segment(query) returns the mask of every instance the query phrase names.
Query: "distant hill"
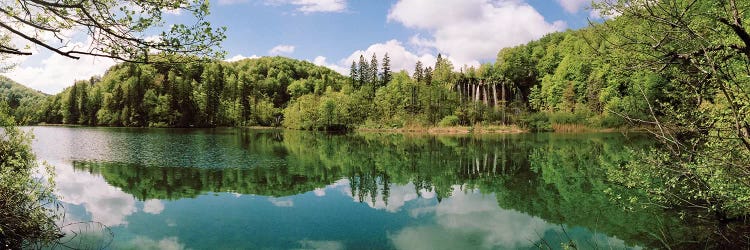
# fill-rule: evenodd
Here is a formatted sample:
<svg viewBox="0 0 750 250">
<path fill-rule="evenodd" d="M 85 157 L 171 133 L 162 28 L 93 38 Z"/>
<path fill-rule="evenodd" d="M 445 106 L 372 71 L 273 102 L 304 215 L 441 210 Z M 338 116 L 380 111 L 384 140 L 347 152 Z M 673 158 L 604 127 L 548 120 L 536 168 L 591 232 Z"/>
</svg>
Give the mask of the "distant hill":
<svg viewBox="0 0 750 250">
<path fill-rule="evenodd" d="M 48 95 L 20 84 L 4 76 L 0 76 L 0 101 L 6 102 L 10 107 L 15 119 L 21 124 L 35 123 L 34 119 L 36 119 L 38 110 L 38 104 L 42 102 Z"/>
</svg>

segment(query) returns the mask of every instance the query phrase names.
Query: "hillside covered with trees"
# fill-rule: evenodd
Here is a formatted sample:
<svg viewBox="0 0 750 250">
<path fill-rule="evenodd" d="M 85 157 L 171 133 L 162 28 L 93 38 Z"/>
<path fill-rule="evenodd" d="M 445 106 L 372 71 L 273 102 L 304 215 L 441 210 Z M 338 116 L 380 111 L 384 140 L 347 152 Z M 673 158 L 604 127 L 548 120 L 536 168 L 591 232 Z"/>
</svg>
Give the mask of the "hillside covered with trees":
<svg viewBox="0 0 750 250">
<path fill-rule="evenodd" d="M 292 86 L 306 85 L 304 91 L 321 92 L 328 88 L 339 90 L 345 81 L 341 75 L 327 68 L 316 66 L 311 63 L 280 57 L 268 57 L 231 63 L 223 62 L 179 64 L 138 64 L 124 63 L 110 68 L 101 78 L 95 77 L 85 81 L 79 81 L 59 94 L 51 97 L 44 102 L 39 121 L 47 123 L 97 126 L 162 127 L 202 127 L 259 125 L 270 126 L 279 125 L 281 111 L 293 96 L 286 90 Z"/>
<path fill-rule="evenodd" d="M 181 64 L 139 64 L 123 63 L 112 68 L 101 77 L 80 82 L 45 101 L 36 121 L 43 122 L 103 126 L 207 127 L 260 125 L 315 130 L 366 128 L 387 128 L 445 126 L 485 124 L 520 125 L 536 131 L 552 130 L 553 125 L 577 124 L 592 127 L 620 127 L 628 124 L 625 116 L 639 119 L 648 114 L 648 106 L 643 96 L 666 103 L 679 103 L 677 89 L 664 85 L 669 81 L 657 74 L 620 67 L 614 62 L 620 55 L 607 44 L 595 27 L 581 30 L 554 33 L 527 44 L 499 51 L 496 62 L 483 64 L 478 67 L 458 66 L 439 55 L 435 66 L 418 62 L 411 74 L 405 71 L 392 72 L 387 54 L 362 56 L 352 66 L 348 77 L 310 63 L 281 57 L 269 57 L 232 62 L 220 62 Z M 657 113 L 662 113 L 661 106 L 656 106 Z"/>
<path fill-rule="evenodd" d="M 38 112 L 35 105 L 43 101 L 47 95 L 15 82 L 7 77 L 0 76 L 0 101 L 6 102 L 9 107 L 9 112 L 15 119 L 15 121 L 21 124 L 26 124 L 30 122 L 36 122 L 38 119 Z"/>
</svg>

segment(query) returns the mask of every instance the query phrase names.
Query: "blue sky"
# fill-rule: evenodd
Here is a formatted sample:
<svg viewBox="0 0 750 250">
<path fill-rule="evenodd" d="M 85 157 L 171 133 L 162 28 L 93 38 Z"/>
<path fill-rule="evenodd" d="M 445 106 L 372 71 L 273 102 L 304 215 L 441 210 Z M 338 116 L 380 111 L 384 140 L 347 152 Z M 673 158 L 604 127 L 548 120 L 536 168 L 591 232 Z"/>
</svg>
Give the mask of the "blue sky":
<svg viewBox="0 0 750 250">
<path fill-rule="evenodd" d="M 211 0 L 211 13 L 209 20 L 216 26 L 225 26 L 229 29 L 223 47 L 228 54 L 226 60 L 233 60 L 259 56 L 280 55 L 313 62 L 346 73 L 352 60 L 363 54 L 368 58 L 374 53 L 380 58 L 388 52 L 395 70 L 411 70 L 418 59 L 429 65 L 434 63 L 437 53 L 441 53 L 458 66 L 492 62 L 500 49 L 528 42 L 551 32 L 588 26 L 588 18 L 594 15 L 588 10 L 589 0 Z M 15 59 L 17 66 L 4 74 L 23 84 L 53 94 L 72 84 L 77 79 L 86 79 L 93 75 L 100 75 L 115 62 L 108 59 L 83 58 L 77 61 L 60 57 L 44 50 L 34 55 Z M 169 14 L 168 22 L 187 22 L 190 18 L 179 14 Z"/>
</svg>

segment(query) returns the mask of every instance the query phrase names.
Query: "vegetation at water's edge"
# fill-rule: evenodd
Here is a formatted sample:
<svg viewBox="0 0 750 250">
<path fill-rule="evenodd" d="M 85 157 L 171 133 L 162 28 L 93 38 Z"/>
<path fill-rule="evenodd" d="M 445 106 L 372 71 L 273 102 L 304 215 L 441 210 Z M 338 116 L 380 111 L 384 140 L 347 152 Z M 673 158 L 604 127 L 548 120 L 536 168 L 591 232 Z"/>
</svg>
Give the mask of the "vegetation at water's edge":
<svg viewBox="0 0 750 250">
<path fill-rule="evenodd" d="M 56 220 L 58 217 L 55 198 L 52 193 L 52 178 L 50 169 L 46 169 L 46 173 L 49 179 L 38 179 L 34 173 L 39 170 L 38 165 L 30 147 L 30 135 L 14 127 L 15 122 L 12 116 L 8 115 L 9 109 L 5 103 L 0 103 L 0 149 L 0 248 L 17 249 L 24 247 L 41 246 L 53 242 L 61 236 Z"/>
</svg>

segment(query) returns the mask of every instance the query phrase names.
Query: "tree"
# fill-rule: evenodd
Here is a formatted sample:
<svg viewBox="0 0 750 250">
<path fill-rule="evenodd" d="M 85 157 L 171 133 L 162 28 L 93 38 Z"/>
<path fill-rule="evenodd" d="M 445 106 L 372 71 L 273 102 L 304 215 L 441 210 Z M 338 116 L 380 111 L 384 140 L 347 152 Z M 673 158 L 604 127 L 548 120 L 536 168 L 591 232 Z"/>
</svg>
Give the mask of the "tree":
<svg viewBox="0 0 750 250">
<path fill-rule="evenodd" d="M 369 82 L 370 82 L 370 76 L 369 71 L 370 73 L 370 67 L 366 61 L 364 57 L 364 55 L 360 55 L 359 62 L 358 67 L 359 65 L 359 71 L 358 69 L 359 77 L 359 87 L 363 86 Z"/>
<path fill-rule="evenodd" d="M 389 59 L 388 53 L 385 53 L 383 60 L 382 69 L 382 81 L 381 86 L 385 86 L 386 85 L 390 82 L 391 78 L 390 57 Z"/>
<path fill-rule="evenodd" d="M 664 206 L 675 207 L 701 208 L 723 221 L 750 215 L 750 205 L 746 202 L 750 194 L 750 129 L 750 74 L 747 70 L 750 60 L 750 32 L 746 16 L 750 9 L 747 1 L 675 1 L 605 1 L 595 6 L 605 15 L 620 15 L 615 21 L 597 25 L 598 32 L 616 51 L 624 67 L 652 72 L 656 89 L 669 91 L 653 93 L 649 87 L 638 85 L 639 99 L 646 104 L 649 118 L 634 121 L 653 126 L 652 133 L 663 142 L 664 149 L 646 153 L 642 160 L 628 165 L 623 171 L 637 173 L 623 177 L 621 181 L 634 184 L 652 194 L 651 201 Z M 629 115 L 624 118 L 634 120 Z"/>
<path fill-rule="evenodd" d="M 424 80 L 425 84 L 430 85 L 432 84 L 433 78 L 433 70 L 431 67 L 427 67 L 424 71 Z"/>
<path fill-rule="evenodd" d="M 358 88 L 359 86 L 359 79 L 360 75 L 358 71 L 357 65 L 356 65 L 355 61 L 352 61 L 352 64 L 350 70 L 350 82 L 353 87 Z"/>
<path fill-rule="evenodd" d="M 209 13 L 208 1 L 196 0 L 141 1 L 137 0 L 110 1 L 106 0 L 68 1 L 21 0 L 19 1 L 3 1 L 0 5 L 0 14 L 3 18 L 0 22 L 1 36 L 16 38 L 69 58 L 77 59 L 84 55 L 90 55 L 134 62 L 151 62 L 156 60 L 148 55 L 156 51 L 163 55 L 191 55 L 201 57 L 222 58 L 224 53 L 215 49 L 224 38 L 225 28 L 213 28 L 206 18 Z M 172 24 L 170 30 L 159 33 L 156 39 L 150 38 L 146 31 L 167 25 L 162 18 L 166 10 L 187 13 L 194 16 L 196 21 L 193 25 Z M 24 49 L 23 45 L 11 44 L 11 39 L 1 39 L 0 44 L 0 54 L 29 55 L 33 53 L 31 49 Z M 65 46 L 73 42 L 65 32 L 83 30 L 90 39 L 90 47 Z M 55 37 L 49 40 L 43 37 Z"/>
<path fill-rule="evenodd" d="M 423 69 L 423 65 L 421 61 L 417 61 L 413 75 L 413 79 L 418 83 L 421 83 L 423 80 L 424 76 Z"/>
<path fill-rule="evenodd" d="M 378 70 L 379 72 L 378 66 L 378 62 L 377 57 L 375 53 L 373 53 L 369 65 L 368 78 L 369 82 L 368 83 L 373 85 L 374 87 L 378 86 Z"/>
<path fill-rule="evenodd" d="M 68 93 L 66 109 L 64 119 L 65 117 L 65 123 L 72 124 L 77 124 L 79 120 L 80 112 L 79 99 L 78 88 L 78 84 L 74 84 L 70 89 Z"/>
</svg>

